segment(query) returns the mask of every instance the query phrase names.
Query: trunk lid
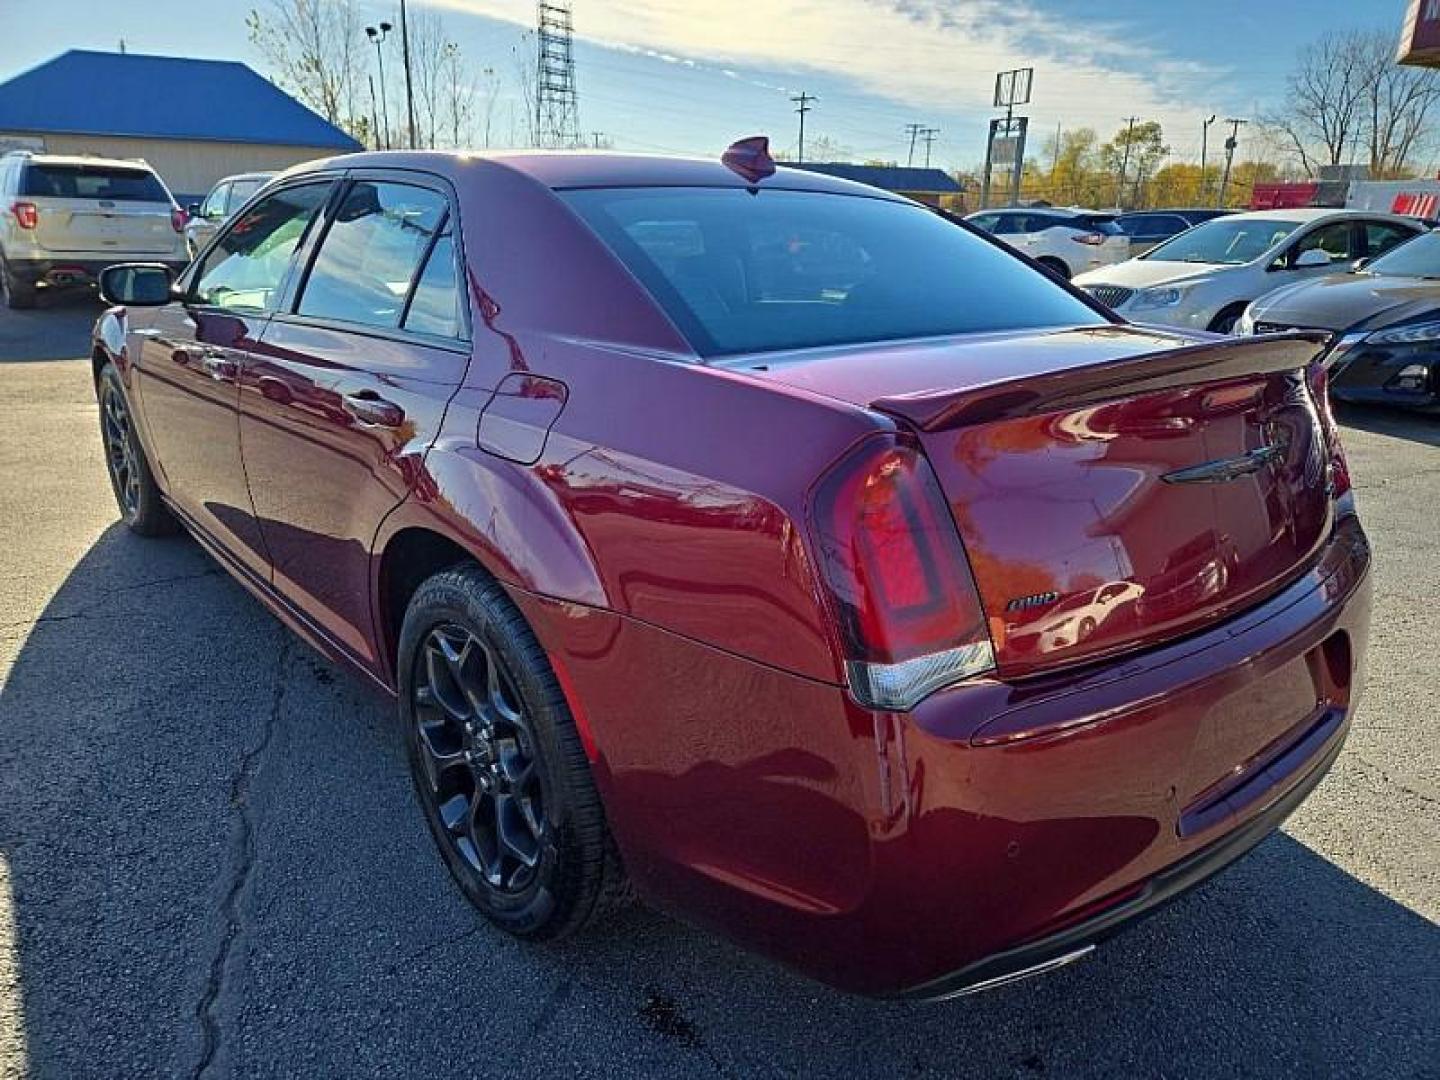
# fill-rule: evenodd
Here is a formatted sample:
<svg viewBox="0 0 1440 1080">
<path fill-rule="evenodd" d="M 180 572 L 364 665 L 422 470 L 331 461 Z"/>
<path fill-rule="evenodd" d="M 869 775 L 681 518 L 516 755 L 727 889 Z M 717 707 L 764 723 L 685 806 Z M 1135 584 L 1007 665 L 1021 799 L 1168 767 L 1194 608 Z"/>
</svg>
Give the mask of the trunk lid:
<svg viewBox="0 0 1440 1080">
<path fill-rule="evenodd" d="M 1094 659 L 1190 633 L 1273 594 L 1300 574 L 1327 536 L 1332 518 L 1326 438 L 1303 371 L 1319 350 L 1323 334 L 1259 339 L 1203 339 L 1113 327 L 873 349 L 868 364 L 850 356 L 770 364 L 769 377 L 868 405 L 914 430 L 936 472 L 962 536 L 991 630 L 1000 673 L 1012 676 Z"/>
</svg>

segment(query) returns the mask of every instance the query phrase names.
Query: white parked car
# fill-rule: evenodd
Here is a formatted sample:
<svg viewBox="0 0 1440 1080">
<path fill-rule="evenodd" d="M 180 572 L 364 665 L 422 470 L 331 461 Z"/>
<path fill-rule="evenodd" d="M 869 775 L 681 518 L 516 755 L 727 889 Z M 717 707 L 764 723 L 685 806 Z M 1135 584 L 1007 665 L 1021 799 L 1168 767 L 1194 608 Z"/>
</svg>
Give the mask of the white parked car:
<svg viewBox="0 0 1440 1080">
<path fill-rule="evenodd" d="M 1048 207 L 1039 209 L 1013 208 L 983 210 L 966 216 L 966 220 L 1065 278 L 1071 278 L 1086 271 L 1119 263 L 1129 257 L 1130 240 L 1115 223 L 1113 214 L 1069 208 Z"/>
<path fill-rule="evenodd" d="M 1290 209 L 1233 214 L 1198 225 L 1132 260 L 1076 277 L 1075 283 L 1128 320 L 1229 333 L 1249 302 L 1277 288 L 1314 277 L 1348 270 L 1358 259 L 1375 257 L 1426 229 L 1418 220 L 1395 215 L 1330 209 Z"/>
<path fill-rule="evenodd" d="M 163 262 L 178 273 L 189 262 L 184 237 L 185 215 L 155 171 L 142 161 L 55 155 L 18 151 L 0 156 L 0 289 L 9 308 L 33 307 L 41 290 L 92 285 L 105 267 L 122 262 Z"/>
</svg>

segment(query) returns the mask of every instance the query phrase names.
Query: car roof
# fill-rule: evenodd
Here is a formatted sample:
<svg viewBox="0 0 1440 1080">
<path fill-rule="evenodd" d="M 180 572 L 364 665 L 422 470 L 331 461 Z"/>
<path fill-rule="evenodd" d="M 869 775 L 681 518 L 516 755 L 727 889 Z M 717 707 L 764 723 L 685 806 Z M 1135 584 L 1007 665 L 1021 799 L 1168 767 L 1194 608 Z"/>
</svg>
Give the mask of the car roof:
<svg viewBox="0 0 1440 1080">
<path fill-rule="evenodd" d="M 74 166 L 90 166 L 126 168 L 138 171 L 154 172 L 154 168 L 142 159 L 127 159 L 82 155 L 45 154 L 29 152 L 21 152 L 18 156 L 32 164 Z"/>
<path fill-rule="evenodd" d="M 245 180 L 263 180 L 271 178 L 278 174 L 273 171 L 252 171 L 224 176 L 215 182 L 211 187 L 217 187 L 222 184 Z"/>
<path fill-rule="evenodd" d="M 317 160 L 293 167 L 284 174 L 288 177 L 319 170 L 376 168 L 414 169 L 454 176 L 456 170 L 478 162 L 520 173 L 551 189 L 688 186 L 748 188 L 752 187 L 862 195 L 902 202 L 911 202 L 899 195 L 853 181 L 788 167 L 778 162 L 775 174 L 753 185 L 721 163 L 718 156 L 713 159 L 608 152 L 527 150 L 513 151 L 368 151 Z"/>
</svg>

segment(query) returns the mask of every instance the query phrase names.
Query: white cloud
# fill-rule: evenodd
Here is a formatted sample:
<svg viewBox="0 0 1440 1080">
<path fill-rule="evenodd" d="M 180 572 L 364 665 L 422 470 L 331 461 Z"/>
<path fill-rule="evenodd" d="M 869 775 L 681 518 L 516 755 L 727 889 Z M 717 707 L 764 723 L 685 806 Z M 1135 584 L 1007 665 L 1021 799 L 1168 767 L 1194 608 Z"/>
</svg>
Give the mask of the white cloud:
<svg viewBox="0 0 1440 1080">
<path fill-rule="evenodd" d="M 1068 126 L 1092 126 L 1108 137 L 1128 114 L 1161 120 L 1174 143 L 1186 146 L 1203 110 L 1223 106 L 1222 71 L 1128 40 L 1119 27 L 1080 23 L 1038 6 L 1036 0 L 797 0 L 576 0 L 576 35 L 602 44 L 646 52 L 671 62 L 695 58 L 720 64 L 766 70 L 798 85 L 810 71 L 846 81 L 855 89 L 916 110 L 989 111 L 994 72 L 1014 67 L 1035 66 L 1035 98 L 1028 110 L 1037 135 L 1062 121 Z M 532 0 L 431 0 L 439 5 L 532 26 L 536 12 Z"/>
</svg>

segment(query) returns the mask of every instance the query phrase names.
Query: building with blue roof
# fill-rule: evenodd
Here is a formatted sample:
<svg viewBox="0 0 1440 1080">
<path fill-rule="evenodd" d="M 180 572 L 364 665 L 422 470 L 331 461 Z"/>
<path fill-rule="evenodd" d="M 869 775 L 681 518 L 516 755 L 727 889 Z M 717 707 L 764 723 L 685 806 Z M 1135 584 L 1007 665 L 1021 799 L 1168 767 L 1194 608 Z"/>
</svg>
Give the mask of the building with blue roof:
<svg viewBox="0 0 1440 1080">
<path fill-rule="evenodd" d="M 71 50 L 0 85 L 0 151 L 16 149 L 122 158 L 144 158 L 182 201 L 202 196 L 221 177 L 239 172 L 280 170 L 303 161 L 362 149 L 360 143 L 240 62 L 77 50 Z"/>
<path fill-rule="evenodd" d="M 824 174 L 865 184 L 905 196 L 928 205 L 949 207 L 951 202 L 958 204 L 963 196 L 964 188 L 956 179 L 939 168 L 925 167 L 906 167 L 891 165 L 866 165 L 837 162 L 785 162 L 791 167 Z"/>
</svg>

